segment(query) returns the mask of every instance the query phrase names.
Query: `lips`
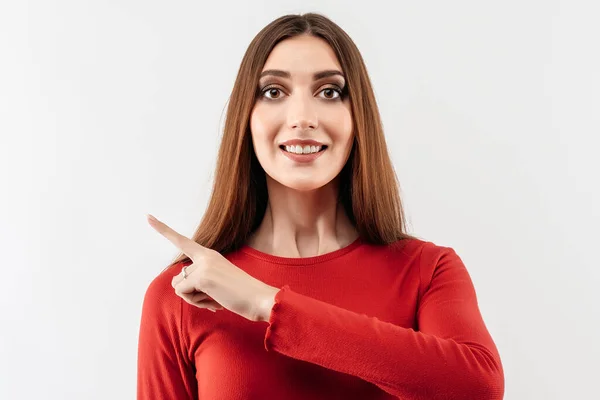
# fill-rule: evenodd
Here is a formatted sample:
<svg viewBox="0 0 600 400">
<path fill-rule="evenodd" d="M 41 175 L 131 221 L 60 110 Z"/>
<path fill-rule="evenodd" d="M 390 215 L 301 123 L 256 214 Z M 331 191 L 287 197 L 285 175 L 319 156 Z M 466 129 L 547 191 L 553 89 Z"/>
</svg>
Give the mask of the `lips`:
<svg viewBox="0 0 600 400">
<path fill-rule="evenodd" d="M 320 145 L 321 147 L 322 148 L 318 151 L 321 152 L 328 148 L 328 146 L 326 145 Z M 287 151 L 285 145 L 280 145 L 279 148 L 285 151 Z M 315 146 L 320 146 L 318 145 L 312 145 Z M 305 147 L 303 146 L 301 145 L 301 147 Z M 296 154 L 298 153 L 293 153 Z"/>
<path fill-rule="evenodd" d="M 280 146 L 283 154 L 289 159 L 298 163 L 309 163 L 315 160 L 323 154 L 327 150 L 327 146 L 323 146 L 319 152 L 313 153 L 303 154 L 299 154 L 287 152 L 283 146 Z"/>
<path fill-rule="evenodd" d="M 296 146 L 298 145 L 302 147 L 307 146 L 305 145 L 312 146 L 325 146 L 324 144 L 315 140 L 309 139 L 292 139 L 283 142 L 278 145 L 283 146 Z"/>
</svg>

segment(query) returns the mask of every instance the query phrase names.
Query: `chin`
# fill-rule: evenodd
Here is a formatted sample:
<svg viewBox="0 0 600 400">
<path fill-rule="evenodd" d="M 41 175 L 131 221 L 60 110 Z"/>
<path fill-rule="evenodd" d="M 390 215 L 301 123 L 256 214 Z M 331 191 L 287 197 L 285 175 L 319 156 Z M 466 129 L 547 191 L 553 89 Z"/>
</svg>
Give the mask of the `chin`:
<svg viewBox="0 0 600 400">
<path fill-rule="evenodd" d="M 325 185 L 317 185 L 313 182 L 314 183 L 298 183 L 294 182 L 289 184 L 284 184 L 287 188 L 295 190 L 299 192 L 308 192 L 316 190 L 324 186 Z"/>
<path fill-rule="evenodd" d="M 307 192 L 316 190 L 321 188 L 326 185 L 329 181 L 317 181 L 314 179 L 294 179 L 289 177 L 278 178 L 271 178 L 284 187 L 302 192 Z"/>
</svg>

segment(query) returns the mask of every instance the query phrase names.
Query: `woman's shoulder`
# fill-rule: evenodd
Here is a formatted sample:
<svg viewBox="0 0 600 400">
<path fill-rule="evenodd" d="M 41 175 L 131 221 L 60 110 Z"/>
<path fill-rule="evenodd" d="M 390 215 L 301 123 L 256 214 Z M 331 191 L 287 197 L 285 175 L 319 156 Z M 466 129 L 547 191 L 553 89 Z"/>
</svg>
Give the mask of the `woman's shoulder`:
<svg viewBox="0 0 600 400">
<path fill-rule="evenodd" d="M 419 257 L 419 264 L 421 279 L 425 286 L 429 286 L 434 279 L 440 282 L 470 279 L 469 273 L 462 259 L 452 246 L 444 245 L 431 241 L 424 241 L 420 244 Z"/>
<path fill-rule="evenodd" d="M 178 311 L 181 298 L 177 296 L 171 284 L 173 277 L 178 274 L 186 263 L 182 262 L 178 262 L 169 266 L 155 276 L 148 285 L 144 297 L 144 308 L 163 312 L 171 312 L 177 309 Z"/>
<path fill-rule="evenodd" d="M 414 256 L 419 254 L 423 249 L 427 245 L 431 243 L 423 239 L 417 237 L 409 236 L 397 240 L 392 242 L 385 245 L 376 245 L 377 248 L 383 249 L 399 255 L 406 256 Z"/>
<path fill-rule="evenodd" d="M 453 248 L 422 238 L 410 236 L 411 237 L 403 238 L 390 244 L 390 248 L 405 251 L 419 252 L 419 253 L 428 255 L 435 254 L 439 254 L 443 253 L 454 252 Z"/>
<path fill-rule="evenodd" d="M 455 251 L 452 247 L 446 246 L 433 241 L 411 236 L 406 238 L 401 239 L 384 246 L 375 246 L 393 253 L 393 255 L 408 259 L 417 263 L 419 267 L 431 273 L 442 261 L 449 260 L 460 261 L 460 259 Z"/>
</svg>

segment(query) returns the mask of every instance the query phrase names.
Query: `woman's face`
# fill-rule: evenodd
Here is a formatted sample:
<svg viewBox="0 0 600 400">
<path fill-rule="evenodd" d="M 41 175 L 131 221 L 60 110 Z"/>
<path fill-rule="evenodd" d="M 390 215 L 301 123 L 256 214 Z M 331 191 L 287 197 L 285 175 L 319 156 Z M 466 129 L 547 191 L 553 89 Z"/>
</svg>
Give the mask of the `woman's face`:
<svg viewBox="0 0 600 400">
<path fill-rule="evenodd" d="M 339 173 L 348 159 L 353 142 L 352 119 L 350 104 L 341 67 L 333 51 L 325 40 L 311 36 L 297 36 L 278 43 L 273 49 L 265 63 L 259 83 L 260 94 L 250 117 L 250 128 L 256 156 L 269 178 L 287 187 L 301 191 L 307 191 L 320 188 L 332 181 Z M 300 149 L 308 154 L 296 154 Z"/>
</svg>

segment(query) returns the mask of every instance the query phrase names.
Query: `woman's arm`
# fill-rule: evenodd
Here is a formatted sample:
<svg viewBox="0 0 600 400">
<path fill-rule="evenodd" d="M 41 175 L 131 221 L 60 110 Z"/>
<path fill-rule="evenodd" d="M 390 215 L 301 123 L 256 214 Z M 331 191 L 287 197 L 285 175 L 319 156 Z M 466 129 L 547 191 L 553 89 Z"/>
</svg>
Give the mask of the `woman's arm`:
<svg viewBox="0 0 600 400">
<path fill-rule="evenodd" d="M 182 299 L 175 295 L 170 284 L 172 276 L 165 271 L 152 281 L 145 294 L 142 310 L 138 348 L 137 393 L 137 400 L 174 399 L 195 399 L 197 388 L 194 382 L 195 378 L 194 373 L 185 351 L 185 347 L 182 342 L 184 336 L 181 332 Z"/>
<path fill-rule="evenodd" d="M 474 287 L 465 266 L 453 249 L 427 242 L 422 248 L 421 261 L 421 280 L 423 291 L 417 314 L 419 332 L 332 305 L 295 292 L 285 285 L 277 294 L 270 316 L 264 342 L 266 350 L 274 350 L 282 354 L 355 376 L 372 383 L 389 393 L 404 399 L 503 399 L 504 379 L 502 365 L 498 352 L 479 311 Z"/>
</svg>

